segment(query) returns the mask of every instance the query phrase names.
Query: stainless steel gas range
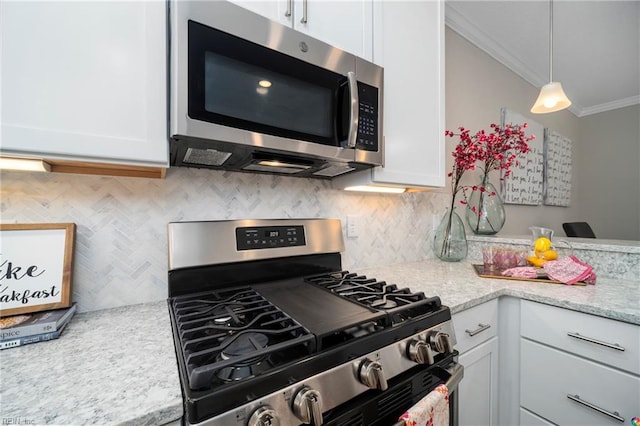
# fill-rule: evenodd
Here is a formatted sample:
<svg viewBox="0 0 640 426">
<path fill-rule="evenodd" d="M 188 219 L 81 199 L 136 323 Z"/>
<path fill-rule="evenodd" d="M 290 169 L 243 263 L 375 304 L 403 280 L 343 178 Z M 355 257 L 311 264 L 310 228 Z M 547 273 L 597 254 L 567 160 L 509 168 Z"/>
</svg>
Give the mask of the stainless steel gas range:
<svg viewBox="0 0 640 426">
<path fill-rule="evenodd" d="M 440 299 L 383 281 L 342 270 L 340 253 L 344 251 L 341 223 L 335 219 L 284 219 L 183 222 L 169 223 L 169 307 L 183 393 L 186 424 L 249 426 L 274 425 L 392 425 L 400 415 L 441 383 L 446 383 L 452 396 L 450 400 L 451 424 L 457 421 L 456 386 L 462 376 L 462 367 L 457 362 L 456 342 L 449 308 L 442 305 Z"/>
</svg>

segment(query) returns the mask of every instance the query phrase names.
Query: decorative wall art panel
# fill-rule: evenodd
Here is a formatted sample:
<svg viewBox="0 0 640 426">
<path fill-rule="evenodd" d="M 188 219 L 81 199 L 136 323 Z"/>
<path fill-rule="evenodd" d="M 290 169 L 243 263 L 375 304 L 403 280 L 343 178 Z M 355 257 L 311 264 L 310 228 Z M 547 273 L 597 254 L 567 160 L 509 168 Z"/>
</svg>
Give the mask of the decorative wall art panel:
<svg viewBox="0 0 640 426">
<path fill-rule="evenodd" d="M 512 171 L 510 175 L 502 180 L 501 189 L 503 199 L 505 203 L 512 204 L 537 205 L 542 204 L 543 196 L 544 143 L 544 126 L 515 112 L 506 108 L 501 108 L 501 125 L 509 124 L 520 125 L 526 123 L 529 125 L 525 131 L 526 136 L 535 135 L 535 139 L 529 142 L 530 150 L 527 154 L 520 154 L 518 158 L 519 164 L 512 167 Z"/>
<path fill-rule="evenodd" d="M 544 151 L 545 157 L 544 180 L 544 204 L 552 206 L 561 206 L 566 207 L 570 205 L 571 199 L 572 157 L 572 141 L 557 132 L 546 129 L 545 134 L 545 142 Z"/>
</svg>

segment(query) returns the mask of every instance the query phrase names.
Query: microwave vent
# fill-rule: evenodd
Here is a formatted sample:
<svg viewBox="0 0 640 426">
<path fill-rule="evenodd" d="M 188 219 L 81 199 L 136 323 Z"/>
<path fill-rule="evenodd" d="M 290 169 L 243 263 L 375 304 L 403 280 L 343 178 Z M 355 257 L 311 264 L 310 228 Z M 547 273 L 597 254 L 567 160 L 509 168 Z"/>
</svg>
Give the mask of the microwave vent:
<svg viewBox="0 0 640 426">
<path fill-rule="evenodd" d="M 192 164 L 196 164 L 214 166 L 222 166 L 232 154 L 228 152 L 219 151 L 214 149 L 202 149 L 189 147 L 184 157 L 183 162 Z"/>
<path fill-rule="evenodd" d="M 314 175 L 326 177 L 333 177 L 355 170 L 355 168 L 345 165 L 331 165 L 318 171 L 313 173 Z"/>
</svg>

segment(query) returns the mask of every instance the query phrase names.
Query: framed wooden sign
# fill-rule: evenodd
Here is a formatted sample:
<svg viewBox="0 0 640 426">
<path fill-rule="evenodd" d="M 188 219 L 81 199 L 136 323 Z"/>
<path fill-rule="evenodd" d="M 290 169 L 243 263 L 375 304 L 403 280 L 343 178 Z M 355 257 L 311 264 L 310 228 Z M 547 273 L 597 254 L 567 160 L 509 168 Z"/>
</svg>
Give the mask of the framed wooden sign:
<svg viewBox="0 0 640 426">
<path fill-rule="evenodd" d="M 50 224 L 0 224 L 0 317 L 47 310 L 65 308 L 71 306 L 71 294 L 75 229 L 75 223 L 52 223 Z"/>
</svg>

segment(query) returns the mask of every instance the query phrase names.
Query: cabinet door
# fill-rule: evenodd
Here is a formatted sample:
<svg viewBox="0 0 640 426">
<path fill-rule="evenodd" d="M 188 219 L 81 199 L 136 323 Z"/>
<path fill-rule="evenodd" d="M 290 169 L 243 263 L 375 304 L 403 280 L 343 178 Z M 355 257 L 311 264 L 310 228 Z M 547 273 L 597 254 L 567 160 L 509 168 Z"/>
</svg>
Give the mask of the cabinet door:
<svg viewBox="0 0 640 426">
<path fill-rule="evenodd" d="M 229 1 L 258 14 L 287 26 L 293 27 L 293 0 L 229 0 Z"/>
<path fill-rule="evenodd" d="M 311 36 L 363 58 L 371 61 L 373 54 L 373 0 L 341 1 L 304 0 L 294 0 L 294 28 Z M 306 22 L 303 22 L 305 3 L 307 8 Z"/>
<path fill-rule="evenodd" d="M 373 54 L 373 0 L 335 0 L 330 1 L 322 0 L 268 0 L 264 1 L 250 0 L 231 0 L 232 2 L 272 20 L 300 31 L 331 45 L 371 61 Z"/>
<path fill-rule="evenodd" d="M 166 79 L 166 5 L 162 2 L 54 2 L 10 1 L 2 3 L 1 24 L 2 47 L 1 110 L 2 154 L 66 160 L 77 160 L 167 167 L 168 163 Z"/>
<path fill-rule="evenodd" d="M 442 0 L 418 2 L 376 2 L 375 19 L 374 61 L 384 67 L 384 111 L 385 165 L 374 169 L 374 179 L 377 183 L 407 186 L 430 186 L 441 187 L 445 185 L 444 126 L 444 8 Z"/>
<path fill-rule="evenodd" d="M 459 386 L 459 426 L 492 425 L 497 424 L 498 395 L 497 391 L 498 375 L 498 338 L 494 337 L 490 340 L 459 356 L 459 363 L 464 366 L 464 377 Z"/>
</svg>

